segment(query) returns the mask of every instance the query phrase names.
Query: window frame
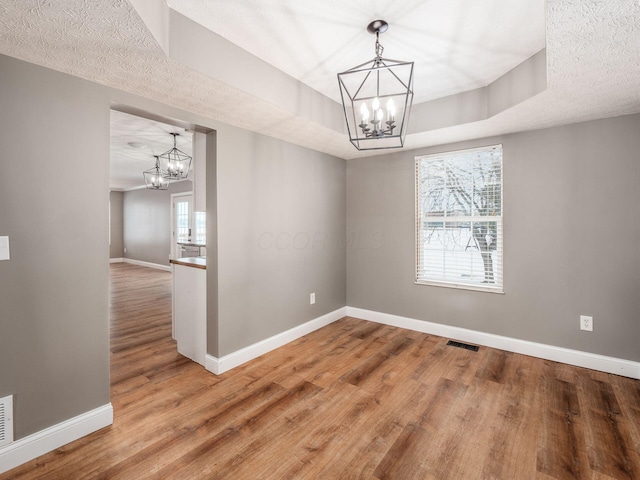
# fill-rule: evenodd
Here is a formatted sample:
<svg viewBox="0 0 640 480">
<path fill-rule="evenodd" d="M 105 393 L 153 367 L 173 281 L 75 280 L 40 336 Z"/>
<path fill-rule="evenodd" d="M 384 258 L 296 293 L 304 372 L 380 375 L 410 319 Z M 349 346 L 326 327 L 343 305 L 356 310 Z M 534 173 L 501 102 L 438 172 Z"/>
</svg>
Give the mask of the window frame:
<svg viewBox="0 0 640 480">
<path fill-rule="evenodd" d="M 484 146 L 440 152 L 430 154 L 416 155 L 414 158 L 414 201 L 415 215 L 414 236 L 415 246 L 414 253 L 415 257 L 414 262 L 414 276 L 416 285 L 441 287 L 475 291 L 499 294 L 504 294 L 504 182 L 504 149 L 502 143 L 497 143 Z M 485 151 L 499 147 L 501 153 L 500 166 L 500 207 L 501 214 L 496 222 L 500 225 L 501 237 L 501 249 L 499 250 L 501 270 L 501 284 L 498 286 L 487 286 L 480 284 L 472 284 L 440 280 L 427 280 L 419 278 L 420 256 L 420 236 L 421 230 L 420 226 L 419 185 L 419 169 L 420 161 L 429 157 L 441 157 L 444 155 L 452 155 L 464 152 Z M 467 217 L 458 217 L 461 218 L 469 218 L 470 223 L 475 216 L 470 215 Z"/>
</svg>

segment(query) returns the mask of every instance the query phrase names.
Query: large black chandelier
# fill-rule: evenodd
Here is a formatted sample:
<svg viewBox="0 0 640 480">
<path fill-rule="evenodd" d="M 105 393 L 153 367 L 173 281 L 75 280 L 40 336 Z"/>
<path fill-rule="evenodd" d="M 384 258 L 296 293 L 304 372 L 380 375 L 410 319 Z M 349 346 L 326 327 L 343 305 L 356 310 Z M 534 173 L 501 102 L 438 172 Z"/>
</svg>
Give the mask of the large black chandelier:
<svg viewBox="0 0 640 480">
<path fill-rule="evenodd" d="M 413 98 L 413 63 L 382 58 L 384 49 L 379 42 L 379 35 L 388 30 L 388 23 L 383 20 L 375 20 L 367 26 L 368 32 L 376 35 L 375 50 L 376 58 L 338 74 L 338 78 L 345 117 L 351 143 L 359 150 L 398 148 L 403 147 Z"/>
</svg>

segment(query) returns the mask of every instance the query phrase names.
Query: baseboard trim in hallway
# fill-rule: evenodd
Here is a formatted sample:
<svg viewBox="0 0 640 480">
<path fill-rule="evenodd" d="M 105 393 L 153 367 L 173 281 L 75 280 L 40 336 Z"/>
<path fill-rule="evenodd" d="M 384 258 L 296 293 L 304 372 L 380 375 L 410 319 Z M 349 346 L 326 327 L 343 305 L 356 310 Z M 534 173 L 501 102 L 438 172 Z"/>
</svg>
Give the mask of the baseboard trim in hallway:
<svg viewBox="0 0 640 480">
<path fill-rule="evenodd" d="M 171 266 L 167 265 L 162 265 L 154 263 L 136 260 L 128 258 L 124 258 L 122 261 L 129 264 L 146 267 L 152 268 L 165 271 L 171 272 L 172 270 Z"/>
</svg>

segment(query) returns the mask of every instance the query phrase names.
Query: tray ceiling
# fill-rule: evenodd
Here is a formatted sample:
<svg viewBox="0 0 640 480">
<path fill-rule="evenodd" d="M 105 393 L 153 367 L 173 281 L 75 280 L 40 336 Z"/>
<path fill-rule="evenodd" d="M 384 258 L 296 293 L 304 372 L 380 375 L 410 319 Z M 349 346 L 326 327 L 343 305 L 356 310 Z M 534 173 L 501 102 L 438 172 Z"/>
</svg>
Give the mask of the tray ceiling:
<svg viewBox="0 0 640 480">
<path fill-rule="evenodd" d="M 197 30 L 186 25 L 187 20 L 196 25 L 214 22 L 206 9 L 216 6 L 224 22 L 204 28 L 218 29 L 217 34 L 240 52 L 230 36 L 248 50 L 242 61 L 262 55 L 266 65 L 315 92 L 328 108 L 317 109 L 313 101 L 295 113 L 276 94 L 276 85 L 238 64 L 238 55 L 208 70 L 199 62 L 188 65 L 189 39 L 183 39 L 181 62 L 169 57 L 164 43 L 142 18 L 141 4 L 150 8 L 164 5 L 140 0 L 57 0 L 53 2 L 0 0 L 0 53 L 61 71 L 212 119 L 265 134 L 347 159 L 372 154 L 356 152 L 335 115 L 340 110 L 330 90 L 338 72 L 372 56 L 372 38 L 363 28 L 374 17 L 388 20 L 392 27 L 381 39 L 389 57 L 416 61 L 416 69 L 430 73 L 414 89 L 424 99 L 444 94 L 447 86 L 454 92 L 484 83 L 500 73 L 487 67 L 495 62 L 503 69 L 539 46 L 542 38 L 536 33 L 538 1 L 507 2 L 439 2 L 429 1 L 315 2 L 227 0 L 170 0 L 171 6 L 198 20 L 198 24 L 176 11 L 170 10 L 171 17 L 180 16 L 187 35 Z M 640 66 L 638 50 L 640 43 L 640 6 L 636 0 L 547 0 L 544 14 L 547 86 L 544 91 L 488 117 L 415 130 L 407 136 L 407 149 L 640 112 Z M 217 54 L 208 44 L 193 46 Z M 448 111 L 453 119 L 459 112 Z"/>
<path fill-rule="evenodd" d="M 414 0 L 395 2 L 373 0 L 325 0 L 317 2 L 270 0 L 213 1 L 209 0 L 167 0 L 170 7 L 337 102 L 341 102 L 335 74 L 374 58 L 374 36 L 366 31 L 366 27 L 372 20 L 380 18 L 390 22 L 390 29 L 379 37 L 387 58 L 415 62 L 415 103 L 486 86 L 545 47 L 545 13 L 543 0 L 485 0 L 478 2 L 463 0 L 432 1 Z"/>
</svg>

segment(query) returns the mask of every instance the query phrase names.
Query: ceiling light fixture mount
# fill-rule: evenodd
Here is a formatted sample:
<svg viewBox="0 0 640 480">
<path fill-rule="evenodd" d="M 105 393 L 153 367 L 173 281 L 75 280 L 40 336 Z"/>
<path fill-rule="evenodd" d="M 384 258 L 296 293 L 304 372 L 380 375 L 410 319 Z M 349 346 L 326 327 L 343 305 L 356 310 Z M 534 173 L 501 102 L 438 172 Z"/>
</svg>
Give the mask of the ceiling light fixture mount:
<svg viewBox="0 0 640 480">
<path fill-rule="evenodd" d="M 367 150 L 403 147 L 413 98 L 413 62 L 398 61 L 384 58 L 382 56 L 384 49 L 379 40 L 379 35 L 387 31 L 389 26 L 385 20 L 376 20 L 367 25 L 367 32 L 376 35 L 375 50 L 376 58 L 338 74 L 338 79 L 347 127 L 351 143 L 359 150 Z M 381 101 L 386 101 L 386 110 L 381 107 Z"/>
<path fill-rule="evenodd" d="M 176 139 L 179 133 L 170 133 L 173 137 L 173 148 L 158 156 L 163 164 L 165 171 L 164 178 L 172 180 L 179 180 L 186 179 L 189 173 L 192 157 L 178 149 L 176 143 Z"/>
<path fill-rule="evenodd" d="M 166 177 L 167 172 L 160 168 L 159 156 L 154 156 L 155 160 L 155 167 L 150 169 L 143 172 L 143 176 L 145 181 L 145 185 L 147 189 L 158 190 L 167 190 L 169 186 L 170 181 Z"/>
</svg>

